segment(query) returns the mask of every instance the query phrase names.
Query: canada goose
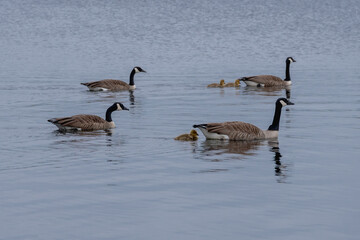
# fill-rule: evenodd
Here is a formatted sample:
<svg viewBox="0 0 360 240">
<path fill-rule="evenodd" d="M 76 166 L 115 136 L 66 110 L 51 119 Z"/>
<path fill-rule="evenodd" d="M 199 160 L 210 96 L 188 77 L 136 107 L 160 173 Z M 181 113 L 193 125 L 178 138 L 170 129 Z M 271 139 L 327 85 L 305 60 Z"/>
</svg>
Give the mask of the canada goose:
<svg viewBox="0 0 360 240">
<path fill-rule="evenodd" d="M 278 77 L 271 75 L 261 75 L 248 77 L 244 77 L 240 80 L 244 81 L 247 86 L 267 87 L 280 86 L 286 86 L 291 85 L 290 70 L 290 65 L 292 62 L 296 62 L 292 57 L 288 57 L 286 60 L 286 76 L 284 80 Z"/>
<path fill-rule="evenodd" d="M 275 104 L 275 111 L 273 121 L 267 130 L 263 130 L 249 123 L 238 121 L 218 123 L 211 123 L 205 124 L 193 125 L 194 128 L 199 128 L 203 133 L 207 139 L 213 139 L 242 140 L 257 140 L 273 138 L 277 138 L 278 136 L 280 116 L 282 107 L 288 105 L 295 105 L 285 98 L 279 98 Z"/>
<path fill-rule="evenodd" d="M 227 83 L 223 86 L 226 87 L 239 87 L 240 85 L 240 79 L 236 79 L 234 83 Z"/>
<path fill-rule="evenodd" d="M 106 91 L 110 90 L 111 91 L 130 90 L 134 90 L 136 87 L 134 83 L 134 75 L 137 73 L 141 72 L 145 72 L 146 73 L 147 72 L 140 67 L 136 66 L 137 67 L 134 67 L 130 74 L 129 85 L 125 82 L 120 80 L 106 79 L 98 81 L 85 83 L 80 83 L 88 87 L 90 91 Z"/>
<path fill-rule="evenodd" d="M 183 134 L 175 138 L 174 139 L 174 140 L 187 141 L 194 141 L 198 140 L 198 132 L 197 134 L 196 130 L 192 130 L 191 129 L 190 134 Z"/>
<path fill-rule="evenodd" d="M 220 88 L 224 87 L 225 83 L 226 82 L 222 79 L 219 84 L 217 83 L 213 83 L 208 85 L 207 87 L 212 88 L 219 88 L 220 86 Z"/>
<path fill-rule="evenodd" d="M 115 128 L 115 124 L 112 120 L 111 115 L 113 111 L 130 110 L 123 105 L 121 102 L 116 102 L 108 108 L 106 112 L 106 120 L 98 116 L 94 115 L 88 115 L 82 114 L 69 117 L 59 118 L 54 118 L 47 120 L 52 123 L 58 127 L 60 131 L 84 131 L 101 130 L 105 130 Z"/>
</svg>

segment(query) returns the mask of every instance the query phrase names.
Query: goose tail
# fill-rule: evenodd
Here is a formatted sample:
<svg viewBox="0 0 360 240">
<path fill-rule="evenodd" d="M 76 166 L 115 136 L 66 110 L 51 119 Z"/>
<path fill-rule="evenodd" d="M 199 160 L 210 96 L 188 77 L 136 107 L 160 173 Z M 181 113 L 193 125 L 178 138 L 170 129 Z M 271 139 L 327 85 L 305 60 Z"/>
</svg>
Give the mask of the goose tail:
<svg viewBox="0 0 360 240">
<path fill-rule="evenodd" d="M 46 120 L 51 123 L 55 123 L 56 122 L 56 118 L 54 118 Z"/>
<path fill-rule="evenodd" d="M 201 128 L 206 129 L 207 128 L 207 124 L 199 124 L 197 125 L 193 125 L 193 128 Z"/>
</svg>

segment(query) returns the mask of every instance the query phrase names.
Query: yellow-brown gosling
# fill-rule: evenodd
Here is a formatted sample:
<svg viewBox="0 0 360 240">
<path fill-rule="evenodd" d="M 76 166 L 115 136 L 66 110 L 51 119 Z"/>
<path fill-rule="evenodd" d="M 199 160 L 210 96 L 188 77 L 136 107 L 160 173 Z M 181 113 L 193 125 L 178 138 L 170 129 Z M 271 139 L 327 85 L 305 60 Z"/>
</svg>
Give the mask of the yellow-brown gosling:
<svg viewBox="0 0 360 240">
<path fill-rule="evenodd" d="M 276 76 L 270 75 L 261 75 L 241 78 L 242 82 L 243 80 L 247 86 L 268 87 L 280 86 L 283 87 L 291 85 L 290 70 L 290 65 L 292 62 L 296 62 L 292 57 L 288 57 L 286 60 L 286 76 L 284 80 Z"/>
<path fill-rule="evenodd" d="M 249 123 L 238 121 L 218 123 L 209 123 L 205 124 L 193 125 L 194 128 L 199 128 L 205 136 L 208 139 L 231 140 L 235 141 L 246 140 L 258 140 L 274 138 L 278 138 L 279 124 L 282 106 L 291 105 L 295 104 L 284 98 L 279 98 L 275 104 L 275 111 L 272 123 L 267 130 L 263 130 Z"/>
<path fill-rule="evenodd" d="M 239 87 L 240 85 L 240 79 L 236 79 L 234 83 L 227 83 L 223 86 L 226 87 Z"/>
<path fill-rule="evenodd" d="M 88 87 L 90 91 L 114 91 L 129 90 L 133 90 L 137 87 L 134 83 L 134 75 L 137 73 L 141 72 L 145 72 L 146 73 L 147 72 L 140 67 L 134 67 L 130 74 L 129 80 L 129 84 L 125 82 L 120 80 L 106 79 L 98 81 L 85 83 L 80 83 Z"/>
<path fill-rule="evenodd" d="M 194 141 L 198 140 L 198 132 L 197 134 L 196 130 L 191 130 L 189 134 L 183 134 L 173 139 L 176 139 L 174 140 L 187 141 Z"/>
<path fill-rule="evenodd" d="M 219 81 L 221 82 L 219 83 L 213 83 L 208 85 L 207 87 L 212 88 L 221 88 L 225 86 L 225 80 L 223 79 Z"/>
<path fill-rule="evenodd" d="M 101 130 L 105 130 L 115 128 L 115 124 L 112 120 L 111 115 L 113 111 L 130 110 L 123 105 L 121 102 L 116 102 L 108 108 L 106 112 L 105 119 L 95 115 L 88 115 L 82 114 L 69 117 L 59 118 L 54 118 L 47 120 L 52 123 L 58 127 L 60 131 L 64 132 L 69 131 L 84 131 Z"/>
</svg>

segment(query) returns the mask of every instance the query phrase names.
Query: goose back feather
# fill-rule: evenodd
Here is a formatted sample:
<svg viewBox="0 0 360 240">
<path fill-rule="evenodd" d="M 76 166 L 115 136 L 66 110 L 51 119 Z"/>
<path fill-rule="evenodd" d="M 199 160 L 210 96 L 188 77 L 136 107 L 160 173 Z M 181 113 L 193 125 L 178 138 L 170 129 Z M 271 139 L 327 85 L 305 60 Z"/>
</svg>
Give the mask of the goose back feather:
<svg viewBox="0 0 360 240">
<path fill-rule="evenodd" d="M 50 122 L 54 124 L 60 128 L 58 129 L 67 130 L 79 130 L 84 131 L 101 130 L 115 128 L 115 126 L 114 122 L 108 122 L 100 117 L 95 115 L 91 115 L 79 114 L 80 115 L 75 115 L 70 117 L 58 118 L 56 118 L 48 120 Z"/>
<path fill-rule="evenodd" d="M 244 81 L 247 85 L 252 86 L 273 87 L 276 86 L 285 86 L 289 85 L 285 81 L 280 78 L 276 76 L 270 75 L 257 75 L 259 76 L 255 76 L 245 77 L 240 80 Z"/>
<path fill-rule="evenodd" d="M 87 86 L 90 90 L 96 91 L 107 90 L 117 91 L 122 90 L 131 90 L 135 88 L 135 87 L 130 86 L 129 84 L 125 82 L 120 80 L 109 79 L 105 79 L 103 80 L 93 82 L 83 83 L 80 84 Z"/>
<path fill-rule="evenodd" d="M 230 141 L 231 140 L 250 140 L 263 139 L 265 136 L 264 132 L 259 128 L 254 125 L 240 121 L 231 121 L 233 122 L 213 123 L 208 123 L 207 126 L 206 130 L 210 133 L 216 133 L 220 135 L 227 135 Z"/>
</svg>

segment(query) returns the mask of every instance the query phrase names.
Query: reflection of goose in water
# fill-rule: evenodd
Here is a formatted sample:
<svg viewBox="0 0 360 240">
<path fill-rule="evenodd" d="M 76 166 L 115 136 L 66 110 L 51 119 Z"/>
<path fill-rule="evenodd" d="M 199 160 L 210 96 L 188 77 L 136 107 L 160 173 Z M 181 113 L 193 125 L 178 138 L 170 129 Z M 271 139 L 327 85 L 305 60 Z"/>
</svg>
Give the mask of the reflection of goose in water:
<svg viewBox="0 0 360 240">
<path fill-rule="evenodd" d="M 90 151 L 95 150 L 94 144 L 98 144 L 99 142 L 107 146 L 109 145 L 109 141 L 111 141 L 113 132 L 111 128 L 110 130 L 85 132 L 81 131 L 73 132 L 70 134 L 66 134 L 69 132 L 65 132 L 57 130 L 53 131 L 56 136 L 56 140 L 50 143 L 50 148 L 58 149 L 63 147 L 75 149 L 86 149 Z M 72 157 L 76 157 L 75 155 Z"/>
<path fill-rule="evenodd" d="M 134 105 L 135 104 L 135 100 L 134 91 L 133 90 L 129 90 L 129 99 L 130 105 Z"/>
<path fill-rule="evenodd" d="M 253 95 L 272 96 L 281 96 L 282 94 L 282 92 L 283 90 L 287 99 L 290 99 L 291 93 L 291 86 L 283 87 L 272 87 L 262 88 L 256 87 L 246 86 L 243 91 L 244 94 Z"/>
<path fill-rule="evenodd" d="M 210 140 L 206 140 L 200 144 L 201 149 L 200 151 L 201 159 L 213 162 L 219 162 L 224 161 L 224 158 L 238 160 L 252 156 L 257 156 L 259 151 L 261 150 L 262 146 L 268 145 L 269 151 L 274 153 L 274 155 L 271 154 L 271 161 L 274 161 L 275 165 L 274 169 L 277 183 L 285 183 L 288 176 L 288 165 L 281 162 L 282 155 L 281 155 L 278 141 L 276 140 L 260 141 L 262 140 L 252 141 L 228 141 Z M 220 169 L 213 169 L 201 171 L 199 172 L 205 172 L 226 171 L 230 169 L 222 168 Z M 239 154 L 235 156 L 226 154 Z"/>
<path fill-rule="evenodd" d="M 285 89 L 286 97 L 288 99 L 292 98 L 291 97 L 291 87 L 289 87 Z"/>
<path fill-rule="evenodd" d="M 262 143 L 263 142 L 254 140 L 255 141 L 227 141 L 211 140 L 207 140 L 203 142 L 203 148 L 202 152 L 207 153 L 210 155 L 217 155 L 227 153 L 237 154 L 250 155 L 254 155 L 256 154 L 252 150 L 256 151 L 262 144 Z M 212 152 L 213 154 L 210 153 Z"/>
<path fill-rule="evenodd" d="M 76 133 L 77 137 L 78 136 L 90 137 L 88 138 L 95 136 L 112 136 L 113 132 L 113 129 L 106 129 L 106 130 L 88 131 L 82 131 L 70 132 L 72 133 Z M 57 135 L 67 135 L 65 134 L 69 132 L 58 130 L 54 130 L 54 133 Z M 75 139 L 77 140 L 71 140 L 74 141 L 83 141 L 81 140 Z"/>
<path fill-rule="evenodd" d="M 278 177 L 277 180 L 277 182 L 281 183 L 285 183 L 287 181 L 285 181 L 288 176 L 287 173 L 288 170 L 287 169 L 288 166 L 286 164 L 282 164 L 281 160 L 282 156 L 280 152 L 279 143 L 276 141 L 269 141 L 268 143 L 270 147 L 270 151 L 275 153 L 274 154 L 273 160 L 275 164 L 274 171 L 275 169 L 275 176 Z"/>
<path fill-rule="evenodd" d="M 194 151 L 194 153 L 198 152 L 200 156 L 196 157 L 196 158 L 210 162 L 220 162 L 224 161 L 224 157 L 228 159 L 239 160 L 248 156 L 255 156 L 257 151 L 258 151 L 260 146 L 263 145 L 263 141 L 227 141 L 211 140 L 207 140 L 201 143 L 199 151 Z M 227 168 L 216 166 L 216 168 L 211 168 L 204 170 L 198 171 L 198 173 L 221 172 L 230 170 Z M 194 146 L 195 148 L 199 148 L 195 145 Z"/>
</svg>

